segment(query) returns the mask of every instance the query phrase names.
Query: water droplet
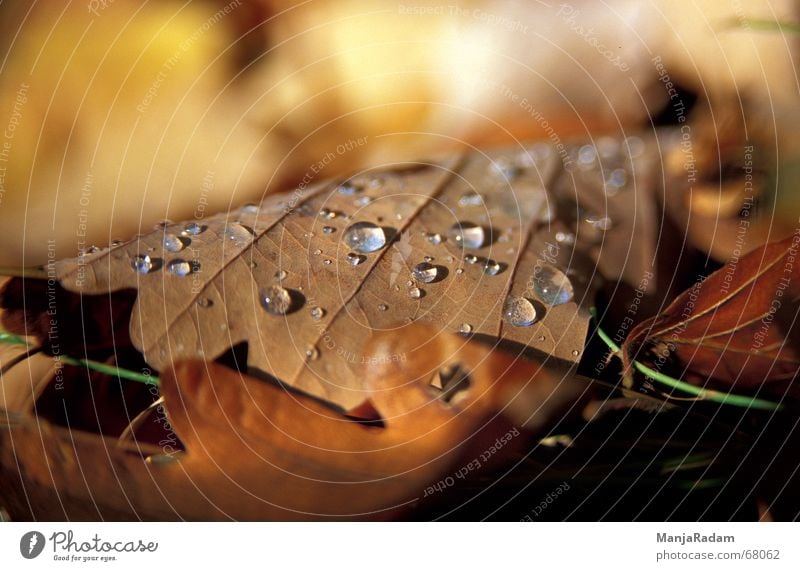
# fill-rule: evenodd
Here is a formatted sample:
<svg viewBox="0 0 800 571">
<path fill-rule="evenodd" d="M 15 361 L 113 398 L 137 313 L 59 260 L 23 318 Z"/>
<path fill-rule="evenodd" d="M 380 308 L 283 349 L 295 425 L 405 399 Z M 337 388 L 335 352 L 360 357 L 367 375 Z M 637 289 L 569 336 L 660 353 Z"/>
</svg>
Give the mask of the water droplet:
<svg viewBox="0 0 800 571">
<path fill-rule="evenodd" d="M 556 241 L 562 244 L 569 245 L 573 245 L 575 242 L 575 235 L 571 233 L 558 231 L 555 235 Z"/>
<path fill-rule="evenodd" d="M 467 323 L 462 323 L 459 328 L 459 333 L 464 334 L 470 334 L 473 330 L 473 328 L 471 324 Z"/>
<path fill-rule="evenodd" d="M 424 258 L 423 258 L 425 262 L 430 262 L 434 261 L 434 258 L 431 256 L 424 256 Z"/>
<path fill-rule="evenodd" d="M 182 259 L 177 259 L 170 261 L 167 265 L 167 271 L 172 274 L 180 277 L 184 277 L 192 273 L 192 267 L 189 262 Z"/>
<path fill-rule="evenodd" d="M 598 138 L 596 145 L 599 155 L 604 159 L 613 159 L 619 152 L 620 145 L 619 140 L 613 137 L 606 136 Z"/>
<path fill-rule="evenodd" d="M 308 360 L 311 361 L 316 360 L 319 356 L 319 351 L 317 347 L 312 345 L 308 345 L 306 349 L 305 353 Z"/>
<path fill-rule="evenodd" d="M 474 191 L 470 191 L 463 194 L 459 199 L 459 205 L 463 207 L 475 207 L 484 205 L 483 197 L 478 193 Z"/>
<path fill-rule="evenodd" d="M 593 145 L 584 145 L 579 149 L 578 154 L 578 161 L 583 167 L 591 166 L 595 163 L 597 156 L 597 151 Z"/>
<path fill-rule="evenodd" d="M 399 213 L 395 214 L 395 219 L 398 221 L 402 221 L 403 219 L 403 215 Z"/>
<path fill-rule="evenodd" d="M 147 274 L 153 269 L 154 265 L 150 257 L 146 255 L 136 255 L 132 260 L 132 266 L 135 271 L 140 274 Z"/>
<path fill-rule="evenodd" d="M 232 242 L 235 247 L 243 247 L 253 240 L 253 232 L 242 224 L 234 223 L 226 226 L 224 233 L 224 237 Z"/>
<path fill-rule="evenodd" d="M 346 255 L 347 260 L 350 264 L 355 266 L 360 264 L 366 260 L 366 256 L 351 252 Z"/>
<path fill-rule="evenodd" d="M 458 275 L 464 274 L 462 273 L 464 272 L 463 268 L 457 268 L 456 273 Z"/>
<path fill-rule="evenodd" d="M 339 193 L 346 196 L 351 196 L 357 193 L 360 189 L 353 184 L 348 182 L 339 185 L 338 190 Z"/>
<path fill-rule="evenodd" d="M 123 244 L 123 241 L 118 239 L 115 239 L 114 241 L 113 239 L 110 245 L 111 247 L 115 247 L 119 246 Z"/>
<path fill-rule="evenodd" d="M 368 196 L 364 195 L 359 197 L 354 201 L 355 205 L 363 207 L 368 205 L 372 202 L 372 198 Z"/>
<path fill-rule="evenodd" d="M 553 148 L 549 145 L 545 143 L 536 143 L 530 150 L 530 154 L 536 162 L 541 162 L 548 158 L 552 156 L 553 152 Z"/>
<path fill-rule="evenodd" d="M 415 299 L 419 299 L 424 295 L 424 291 L 417 287 L 413 287 L 408 290 L 408 294 L 410 298 Z"/>
<path fill-rule="evenodd" d="M 475 249 L 482 247 L 486 239 L 486 235 L 483 227 L 469 222 L 460 222 L 453 225 L 448 232 L 448 236 L 450 239 L 466 248 Z"/>
<path fill-rule="evenodd" d="M 388 306 L 387 305 L 382 303 L 378 305 L 378 310 L 381 311 L 386 311 L 388 310 Z"/>
<path fill-rule="evenodd" d="M 382 248 L 386 245 L 386 236 L 382 228 L 370 222 L 358 222 L 348 227 L 344 232 L 343 239 L 348 246 L 360 253 L 368 253 L 376 251 Z"/>
<path fill-rule="evenodd" d="M 377 176 L 374 176 L 370 177 L 367 183 L 370 188 L 376 188 L 380 187 L 383 183 L 383 179 L 381 177 Z"/>
<path fill-rule="evenodd" d="M 213 301 L 210 298 L 206 297 L 199 297 L 196 302 L 199 307 L 203 308 L 207 308 L 213 305 Z"/>
<path fill-rule="evenodd" d="M 321 249 L 317 249 L 313 251 L 314 255 L 318 255 L 317 256 L 322 254 L 322 250 Z"/>
<path fill-rule="evenodd" d="M 241 208 L 241 212 L 247 214 L 251 214 L 251 215 L 260 213 L 259 212 L 259 205 L 251 203 L 245 205 Z"/>
<path fill-rule="evenodd" d="M 419 281 L 425 283 L 431 283 L 437 278 L 438 272 L 437 267 L 427 262 L 423 262 L 414 266 L 412 273 L 414 278 Z"/>
<path fill-rule="evenodd" d="M 282 280 L 286 278 L 288 274 L 285 270 L 279 270 L 275 272 L 274 276 L 278 281 Z"/>
<path fill-rule="evenodd" d="M 274 315 L 284 315 L 288 312 L 292 305 L 292 296 L 288 290 L 278 285 L 273 285 L 260 290 L 260 301 L 263 308 L 268 312 Z"/>
<path fill-rule="evenodd" d="M 79 251 L 79 256 L 82 257 L 93 254 L 99 251 L 98 247 L 92 245 Z"/>
<path fill-rule="evenodd" d="M 328 259 L 324 259 L 326 260 L 323 260 L 323 264 L 326 265 L 330 265 L 332 264 L 332 260 Z"/>
<path fill-rule="evenodd" d="M 441 244 L 442 240 L 442 238 L 441 234 L 437 233 L 426 233 L 425 236 L 429 243 L 434 244 L 432 245 L 437 245 Z"/>
<path fill-rule="evenodd" d="M 573 356 L 578 356 L 580 353 L 580 351 L 578 350 L 573 350 L 572 353 Z"/>
<path fill-rule="evenodd" d="M 533 280 L 533 288 L 535 293 L 540 300 L 549 305 L 559 305 L 569 302 L 572 298 L 574 293 L 572 284 L 567 276 L 560 270 L 551 266 L 544 266 L 534 273 Z"/>
<path fill-rule="evenodd" d="M 593 228 L 600 231 L 604 232 L 610 230 L 613 226 L 613 222 L 610 217 L 604 216 L 594 215 L 590 215 L 585 219 L 588 224 Z"/>
<path fill-rule="evenodd" d="M 329 235 L 335 232 L 335 228 L 328 226 L 324 226 L 323 229 L 323 233 L 327 235 Z"/>
<path fill-rule="evenodd" d="M 537 313 L 535 307 L 528 299 L 521 297 L 508 297 L 505 303 L 503 311 L 503 317 L 505 322 L 516 327 L 528 327 L 537 321 Z"/>
<path fill-rule="evenodd" d="M 318 321 L 322 319 L 326 313 L 324 309 L 316 306 L 311 309 L 310 313 L 312 318 L 316 321 Z"/>
<path fill-rule="evenodd" d="M 469 254 L 464 257 L 465 261 L 470 264 L 474 264 L 478 262 L 479 258 L 473 254 Z"/>
<path fill-rule="evenodd" d="M 325 219 L 332 219 L 336 218 L 339 214 L 339 213 L 333 210 L 326 208 L 322 208 L 319 212 L 319 216 Z"/>
<path fill-rule="evenodd" d="M 501 272 L 502 266 L 497 262 L 491 259 L 487 259 L 484 264 L 484 268 L 483 269 L 485 274 L 490 276 L 494 276 Z"/>
<path fill-rule="evenodd" d="M 521 169 L 506 158 L 498 158 L 490 163 L 490 174 L 503 177 L 506 181 L 510 182 L 520 174 Z"/>
<path fill-rule="evenodd" d="M 546 336 L 542 335 L 541 334 L 538 338 L 538 341 L 543 342 L 546 340 Z"/>
<path fill-rule="evenodd" d="M 614 169 L 608 176 L 606 180 L 606 190 L 607 192 L 620 189 L 626 185 L 627 181 L 627 172 L 623 169 Z"/>
<path fill-rule="evenodd" d="M 181 238 L 173 234 L 165 234 L 163 240 L 163 246 L 168 252 L 175 253 L 183 250 L 186 244 Z"/>
</svg>

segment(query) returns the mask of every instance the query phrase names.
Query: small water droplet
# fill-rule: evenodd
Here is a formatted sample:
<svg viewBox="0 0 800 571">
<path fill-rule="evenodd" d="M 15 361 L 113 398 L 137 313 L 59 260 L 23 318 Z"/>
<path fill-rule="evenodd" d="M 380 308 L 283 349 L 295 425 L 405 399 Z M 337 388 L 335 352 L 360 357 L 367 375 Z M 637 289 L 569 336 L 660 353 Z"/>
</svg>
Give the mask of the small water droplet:
<svg viewBox="0 0 800 571">
<path fill-rule="evenodd" d="M 207 308 L 213 305 L 213 301 L 210 298 L 206 297 L 199 297 L 196 302 L 199 307 L 203 308 Z"/>
<path fill-rule="evenodd" d="M 474 264 L 478 262 L 479 258 L 473 254 L 469 254 L 464 257 L 465 261 L 470 264 Z"/>
<path fill-rule="evenodd" d="M 572 353 L 573 356 L 578 356 L 580 353 L 580 351 L 578 350 L 573 350 Z"/>
<path fill-rule="evenodd" d="M 147 274 L 153 269 L 154 265 L 150 257 L 146 255 L 136 255 L 132 260 L 132 266 L 135 271 L 140 274 Z"/>
<path fill-rule="evenodd" d="M 483 247 L 486 238 L 486 234 L 483 227 L 469 222 L 460 222 L 453 225 L 448 232 L 448 237 L 458 244 L 466 248 L 475 249 Z"/>
<path fill-rule="evenodd" d="M 402 221 L 403 219 L 403 215 L 399 213 L 396 213 L 395 215 L 395 219 L 398 221 Z"/>
<path fill-rule="evenodd" d="M 465 207 L 473 207 L 482 206 L 484 203 L 483 197 L 478 193 L 474 191 L 468 191 L 461 196 L 458 201 L 460 206 Z"/>
<path fill-rule="evenodd" d="M 491 259 L 487 259 L 484 264 L 484 273 L 490 276 L 494 276 L 501 272 L 502 266 L 497 262 Z"/>
<path fill-rule="evenodd" d="M 365 195 L 358 197 L 354 202 L 356 206 L 360 206 L 361 207 L 369 205 L 372 201 L 372 198 L 366 195 Z"/>
<path fill-rule="evenodd" d="M 163 246 L 168 252 L 175 253 L 183 250 L 186 244 L 181 238 L 173 234 L 165 234 L 163 240 Z"/>
<path fill-rule="evenodd" d="M 249 203 L 247 204 L 246 204 L 241 208 L 241 212 L 247 214 L 252 214 L 250 215 L 258 214 L 260 209 L 258 204 Z"/>
<path fill-rule="evenodd" d="M 463 268 L 457 268 L 456 273 L 458 275 L 464 274 L 462 273 L 464 272 Z"/>
<path fill-rule="evenodd" d="M 612 219 L 606 216 L 594 215 L 590 215 L 585 219 L 588 224 L 593 228 L 600 231 L 604 232 L 609 230 L 613 227 L 613 223 Z"/>
<path fill-rule="evenodd" d="M 378 310 L 381 311 L 386 311 L 388 310 L 388 306 L 387 305 L 382 303 L 378 305 Z"/>
<path fill-rule="evenodd" d="M 328 226 L 324 226 L 323 229 L 323 233 L 327 235 L 329 235 L 335 232 L 335 228 Z"/>
<path fill-rule="evenodd" d="M 573 245 L 575 242 L 575 235 L 571 233 L 558 231 L 555 235 L 556 241 L 562 244 L 569 245 Z"/>
<path fill-rule="evenodd" d="M 347 260 L 350 264 L 355 266 L 360 264 L 366 260 L 366 256 L 351 252 L 346 255 Z"/>
<path fill-rule="evenodd" d="M 467 323 L 462 323 L 459 328 L 459 333 L 464 334 L 470 334 L 473 330 L 473 328 L 471 324 Z"/>
<path fill-rule="evenodd" d="M 323 264 L 326 265 L 330 265 L 332 264 L 332 260 L 328 259 L 324 259 L 326 260 L 323 260 Z"/>
<path fill-rule="evenodd" d="M 424 283 L 431 283 L 437 278 L 438 272 L 437 267 L 427 262 L 423 262 L 415 265 L 412 271 L 413 277 L 417 280 Z"/>
<path fill-rule="evenodd" d="M 317 347 L 312 345 L 308 345 L 306 349 L 305 353 L 307 360 L 311 361 L 316 360 L 319 356 L 319 351 Z"/>
<path fill-rule="evenodd" d="M 523 297 L 508 297 L 504 306 L 503 315 L 504 321 L 509 324 L 516 327 L 528 327 L 537 321 L 537 313 L 533 304 L 527 299 Z"/>
<path fill-rule="evenodd" d="M 285 270 L 279 270 L 275 272 L 274 277 L 278 280 L 280 281 L 286 278 L 288 274 Z"/>
<path fill-rule="evenodd" d="M 167 271 L 172 274 L 180 277 L 184 277 L 192 273 L 192 267 L 190 263 L 182 259 L 177 259 L 170 261 L 167 265 Z"/>
<path fill-rule="evenodd" d="M 319 216 L 325 219 L 332 219 L 336 218 L 339 214 L 339 213 L 333 210 L 326 208 L 322 208 L 319 212 Z"/>
<path fill-rule="evenodd" d="M 425 236 L 429 243 L 434 244 L 432 245 L 437 245 L 441 244 L 442 240 L 442 238 L 441 234 L 437 233 L 426 233 Z"/>
<path fill-rule="evenodd" d="M 543 342 L 546 340 L 546 336 L 542 335 L 541 334 L 538 338 L 538 341 Z"/>
<path fill-rule="evenodd" d="M 115 247 L 119 246 L 123 244 L 123 241 L 118 239 L 116 239 L 112 241 L 110 245 L 111 247 Z"/>
<path fill-rule="evenodd" d="M 370 222 L 358 222 L 348 227 L 345 231 L 343 235 L 344 242 L 351 248 L 361 253 L 368 253 L 376 251 L 382 248 L 386 245 L 386 234 L 382 228 Z"/>
<path fill-rule="evenodd" d="M 367 185 L 371 188 L 376 188 L 380 187 L 383 183 L 383 179 L 379 176 L 373 176 L 368 179 Z"/>
<path fill-rule="evenodd" d="M 579 149 L 578 154 L 578 161 L 582 167 L 592 166 L 595 162 L 597 157 L 597 151 L 593 145 L 584 145 Z"/>
<path fill-rule="evenodd" d="M 322 250 L 321 249 L 317 249 L 313 251 L 314 255 L 318 255 L 317 256 L 322 254 Z"/>
<path fill-rule="evenodd" d="M 253 240 L 253 232 L 243 225 L 236 223 L 231 224 L 227 225 L 224 231 L 224 237 L 232 242 L 235 247 L 243 247 Z"/>
<path fill-rule="evenodd" d="M 624 169 L 618 168 L 620 169 L 614 169 L 608 176 L 606 180 L 606 191 L 608 192 L 610 187 L 615 190 L 617 190 L 625 186 L 627 182 L 627 173 Z"/>
<path fill-rule="evenodd" d="M 548 305 L 560 305 L 569 302 L 572 298 L 574 293 L 572 284 L 567 276 L 560 270 L 551 266 L 544 266 L 534 273 L 533 280 L 533 289 L 538 298 Z"/>
<path fill-rule="evenodd" d="M 417 287 L 413 287 L 408 290 L 408 294 L 410 298 L 415 299 L 419 299 L 424 295 L 424 291 Z"/>
<path fill-rule="evenodd" d="M 490 174 L 503 177 L 506 181 L 510 182 L 521 173 L 521 169 L 506 158 L 498 158 L 491 162 L 489 168 Z"/>
<path fill-rule="evenodd" d="M 289 291 L 281 286 L 273 285 L 260 290 L 260 301 L 263 308 L 268 312 L 274 315 L 284 315 L 288 312 L 292 305 L 292 297 Z"/>
<path fill-rule="evenodd" d="M 318 321 L 322 319 L 326 313 L 324 309 L 316 306 L 311 309 L 310 313 L 312 318 L 316 321 Z"/>
<path fill-rule="evenodd" d="M 360 189 L 350 182 L 346 182 L 339 185 L 338 190 L 339 193 L 346 196 L 351 196 L 357 193 Z"/>
<path fill-rule="evenodd" d="M 424 256 L 423 260 L 426 262 L 430 262 L 434 261 L 434 258 L 431 256 Z"/>
</svg>

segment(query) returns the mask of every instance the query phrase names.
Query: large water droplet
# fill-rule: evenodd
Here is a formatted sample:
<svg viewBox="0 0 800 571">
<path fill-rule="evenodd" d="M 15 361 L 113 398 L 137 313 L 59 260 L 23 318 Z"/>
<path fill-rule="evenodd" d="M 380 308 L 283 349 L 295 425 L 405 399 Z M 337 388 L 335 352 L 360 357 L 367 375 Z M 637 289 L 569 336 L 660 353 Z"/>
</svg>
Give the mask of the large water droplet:
<svg viewBox="0 0 800 571">
<path fill-rule="evenodd" d="M 263 308 L 268 312 L 274 315 L 284 315 L 289 311 L 292 306 L 292 296 L 288 290 L 278 285 L 273 285 L 260 290 L 260 301 Z"/>
<path fill-rule="evenodd" d="M 224 237 L 237 247 L 244 247 L 253 240 L 253 232 L 243 225 L 236 223 L 228 224 L 224 231 Z"/>
<path fill-rule="evenodd" d="M 483 247 L 486 238 L 486 234 L 483 227 L 469 222 L 460 222 L 453 225 L 448 232 L 448 237 L 455 242 L 465 248 L 476 249 Z"/>
<path fill-rule="evenodd" d="M 544 266 L 534 273 L 533 280 L 533 288 L 536 295 L 540 300 L 549 305 L 558 305 L 566 303 L 570 301 L 574 294 L 573 287 L 568 277 L 560 270 L 551 266 Z"/>
<path fill-rule="evenodd" d="M 364 253 L 368 253 L 376 251 L 382 248 L 386 245 L 386 236 L 382 228 L 370 222 L 358 222 L 348 227 L 345 231 L 343 237 L 345 243 L 350 247 L 358 252 Z"/>
<path fill-rule="evenodd" d="M 172 274 L 180 277 L 184 277 L 192 273 L 192 267 L 190 263 L 182 259 L 176 259 L 169 262 L 167 266 L 167 271 Z"/>
<path fill-rule="evenodd" d="M 149 255 L 136 255 L 132 260 L 132 266 L 135 271 L 140 274 L 147 274 L 153 269 L 154 265 Z"/>
<path fill-rule="evenodd" d="M 173 234 L 165 234 L 163 241 L 163 246 L 168 252 L 175 253 L 183 250 L 186 244 L 181 238 Z"/>
<path fill-rule="evenodd" d="M 438 272 L 437 267 L 428 262 L 423 262 L 414 266 L 412 273 L 415 279 L 424 283 L 431 283 L 437 278 Z"/>
<path fill-rule="evenodd" d="M 537 321 L 537 313 L 533 304 L 527 298 L 510 296 L 505 303 L 503 311 L 503 318 L 506 323 L 516 327 L 528 327 Z"/>
<path fill-rule="evenodd" d="M 355 266 L 360 264 L 366 260 L 366 256 L 351 252 L 346 255 L 347 260 L 350 264 Z"/>
</svg>

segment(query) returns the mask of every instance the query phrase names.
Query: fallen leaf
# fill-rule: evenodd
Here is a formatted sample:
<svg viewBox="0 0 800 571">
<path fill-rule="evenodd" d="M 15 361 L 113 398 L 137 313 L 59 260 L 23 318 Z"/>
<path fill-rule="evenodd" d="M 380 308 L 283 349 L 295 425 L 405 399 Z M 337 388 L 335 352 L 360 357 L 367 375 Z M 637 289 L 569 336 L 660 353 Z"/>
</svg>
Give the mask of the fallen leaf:
<svg viewBox="0 0 800 571">
<path fill-rule="evenodd" d="M 622 347 L 623 357 L 628 369 L 633 359 L 649 361 L 657 369 L 678 367 L 685 379 L 701 385 L 710 380 L 733 392 L 762 390 L 774 395 L 792 394 L 795 398 L 800 394 L 794 382 L 800 365 L 797 320 L 800 291 L 800 259 L 798 255 L 800 232 L 783 240 L 767 244 L 740 258 L 736 258 L 680 295 L 659 315 L 641 323 L 634 328 Z"/>
</svg>

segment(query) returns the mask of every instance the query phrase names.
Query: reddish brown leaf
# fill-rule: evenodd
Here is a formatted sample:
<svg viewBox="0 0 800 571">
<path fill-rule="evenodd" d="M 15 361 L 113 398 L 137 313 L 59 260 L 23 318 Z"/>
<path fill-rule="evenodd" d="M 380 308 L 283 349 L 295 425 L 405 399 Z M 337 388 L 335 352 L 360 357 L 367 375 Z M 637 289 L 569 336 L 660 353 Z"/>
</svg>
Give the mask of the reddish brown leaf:
<svg viewBox="0 0 800 571">
<path fill-rule="evenodd" d="M 628 367 L 633 359 L 650 361 L 656 369 L 677 365 L 681 367 L 681 376 L 692 382 L 716 381 L 731 391 L 763 389 L 773 394 L 782 394 L 788 391 L 796 396 L 800 394 L 792 382 L 797 375 L 800 356 L 797 340 L 798 329 L 795 325 L 800 291 L 800 231 L 784 240 L 768 244 L 728 264 L 680 295 L 663 313 L 640 324 L 633 330 L 623 346 L 624 359 Z"/>
</svg>

